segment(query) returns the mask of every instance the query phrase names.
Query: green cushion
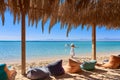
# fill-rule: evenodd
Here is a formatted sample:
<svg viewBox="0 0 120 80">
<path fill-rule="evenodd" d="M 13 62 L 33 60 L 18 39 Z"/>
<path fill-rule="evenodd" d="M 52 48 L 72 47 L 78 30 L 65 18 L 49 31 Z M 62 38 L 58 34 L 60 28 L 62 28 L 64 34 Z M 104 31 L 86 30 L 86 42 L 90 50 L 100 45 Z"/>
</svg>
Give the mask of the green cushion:
<svg viewBox="0 0 120 80">
<path fill-rule="evenodd" d="M 7 65 L 5 64 L 0 64 L 0 70 L 4 70 L 4 67 Z"/>
<path fill-rule="evenodd" d="M 88 70 L 94 70 L 95 69 L 95 65 L 97 61 L 96 60 L 92 60 L 90 61 L 86 61 L 84 62 L 80 65 L 81 69 Z"/>
<path fill-rule="evenodd" d="M 4 66 L 5 68 L 6 64 L 0 64 L 0 80 L 8 80 L 8 78 L 6 72 L 4 70 Z"/>
</svg>

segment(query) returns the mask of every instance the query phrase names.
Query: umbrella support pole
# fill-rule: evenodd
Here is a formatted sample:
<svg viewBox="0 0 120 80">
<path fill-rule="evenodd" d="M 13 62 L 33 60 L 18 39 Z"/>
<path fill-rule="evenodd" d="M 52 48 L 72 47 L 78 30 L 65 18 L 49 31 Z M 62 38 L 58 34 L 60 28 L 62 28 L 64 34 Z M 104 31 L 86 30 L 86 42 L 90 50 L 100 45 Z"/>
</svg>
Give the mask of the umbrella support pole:
<svg viewBox="0 0 120 80">
<path fill-rule="evenodd" d="M 95 60 L 96 60 L 96 26 L 94 24 L 92 27 L 92 59 Z"/>
</svg>

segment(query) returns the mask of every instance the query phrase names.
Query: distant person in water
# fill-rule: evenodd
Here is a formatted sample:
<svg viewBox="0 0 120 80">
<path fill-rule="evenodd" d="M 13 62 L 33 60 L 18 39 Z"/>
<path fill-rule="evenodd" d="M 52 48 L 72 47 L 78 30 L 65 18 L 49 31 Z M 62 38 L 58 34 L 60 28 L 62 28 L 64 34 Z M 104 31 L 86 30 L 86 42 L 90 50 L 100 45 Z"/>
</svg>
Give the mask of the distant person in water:
<svg viewBox="0 0 120 80">
<path fill-rule="evenodd" d="M 70 55 L 72 59 L 75 55 L 75 51 L 74 50 L 75 46 L 72 42 L 70 46 L 71 47 L 70 51 Z"/>
</svg>

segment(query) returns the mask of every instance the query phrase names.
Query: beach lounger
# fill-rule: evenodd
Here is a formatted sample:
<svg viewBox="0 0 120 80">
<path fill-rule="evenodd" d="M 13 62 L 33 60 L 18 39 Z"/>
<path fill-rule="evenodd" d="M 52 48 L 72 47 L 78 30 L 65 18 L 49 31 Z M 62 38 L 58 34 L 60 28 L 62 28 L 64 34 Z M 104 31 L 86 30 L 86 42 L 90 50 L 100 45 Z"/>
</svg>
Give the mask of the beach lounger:
<svg viewBox="0 0 120 80">
<path fill-rule="evenodd" d="M 0 64 L 0 80 L 7 80 L 8 79 L 7 74 L 4 70 L 5 64 Z"/>
<path fill-rule="evenodd" d="M 86 70 L 90 70 L 88 71 L 93 70 L 95 69 L 95 65 L 97 61 L 95 60 L 91 60 L 89 61 L 85 61 L 80 65 L 81 69 Z"/>
<path fill-rule="evenodd" d="M 35 68 L 30 68 L 27 72 L 27 78 L 37 80 L 52 80 L 48 78 L 51 76 L 60 76 L 64 74 L 65 73 L 63 68 L 62 65 L 62 60 L 57 60 L 57 61 L 50 63 L 46 66 Z"/>
<path fill-rule="evenodd" d="M 27 72 L 27 78 L 34 80 L 40 80 L 38 79 L 43 80 L 44 80 L 49 77 L 49 73 L 47 69 L 45 67 L 41 67 L 39 68 L 30 68 Z"/>
<path fill-rule="evenodd" d="M 105 61 L 104 59 L 102 63 L 104 64 L 110 61 L 108 60 L 110 59 L 105 59 Z M 120 58 L 120 55 L 118 55 L 119 56 Z"/>
<path fill-rule="evenodd" d="M 70 58 L 68 62 L 69 63 L 64 66 L 63 67 L 66 73 L 74 73 L 81 72 L 80 64 L 82 63 L 75 61 L 75 60 Z"/>
<path fill-rule="evenodd" d="M 107 62 L 104 64 L 100 66 L 107 68 L 115 69 L 119 68 L 120 64 L 120 56 L 111 55 L 108 61 L 109 62 Z"/>
<path fill-rule="evenodd" d="M 7 64 L 0 64 L 0 80 L 15 80 L 15 77 L 17 72 L 14 70 L 7 69 L 9 68 L 5 65 Z"/>
</svg>

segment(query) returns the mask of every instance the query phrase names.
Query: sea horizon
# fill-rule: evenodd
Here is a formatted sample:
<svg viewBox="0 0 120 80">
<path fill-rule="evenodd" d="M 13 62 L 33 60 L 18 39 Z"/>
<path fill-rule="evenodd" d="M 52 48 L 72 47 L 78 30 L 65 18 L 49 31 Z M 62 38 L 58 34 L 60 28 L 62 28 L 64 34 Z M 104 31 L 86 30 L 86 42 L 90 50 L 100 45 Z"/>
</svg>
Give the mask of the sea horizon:
<svg viewBox="0 0 120 80">
<path fill-rule="evenodd" d="M 30 60 L 37 59 L 41 59 L 56 58 L 65 57 L 69 57 L 70 47 L 71 46 L 67 46 L 65 45 L 70 45 L 72 43 L 76 44 L 74 45 L 80 47 L 75 49 L 76 56 L 91 55 L 92 51 L 92 41 L 26 41 L 26 57 L 28 61 Z M 15 61 L 20 61 L 21 59 L 21 41 L 0 41 L 0 54 L 1 54 L 0 58 L 0 62 L 7 62 L 5 63 L 12 61 L 10 62 Z M 96 41 L 96 50 L 97 56 L 102 55 L 119 54 L 120 50 L 120 41 Z"/>
<path fill-rule="evenodd" d="M 93 41 L 88 39 L 84 39 L 80 40 L 82 39 L 79 40 L 77 39 L 73 40 L 75 39 L 71 40 L 67 39 L 69 40 L 64 39 L 66 40 L 62 39 L 46 39 L 44 40 L 25 40 L 28 41 Z M 98 41 L 120 41 L 120 39 L 106 39 L 108 40 L 104 39 L 98 39 L 97 41 L 96 39 L 96 43 Z M 23 41 L 21 40 L 0 40 L 1 41 Z"/>
</svg>

